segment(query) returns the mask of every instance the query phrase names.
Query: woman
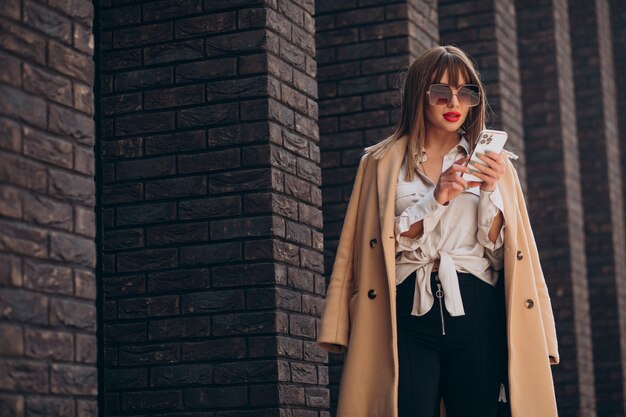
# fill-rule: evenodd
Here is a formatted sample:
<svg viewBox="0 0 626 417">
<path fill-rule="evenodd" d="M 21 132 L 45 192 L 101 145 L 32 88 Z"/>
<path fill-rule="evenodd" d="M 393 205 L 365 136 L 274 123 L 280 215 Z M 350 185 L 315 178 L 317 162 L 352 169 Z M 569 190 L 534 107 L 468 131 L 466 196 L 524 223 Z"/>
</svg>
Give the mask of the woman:
<svg viewBox="0 0 626 417">
<path fill-rule="evenodd" d="M 430 417 L 440 413 L 449 417 L 496 417 L 499 404 L 509 404 L 512 417 L 558 416 L 550 365 L 560 363 L 552 309 L 517 173 L 506 153 L 480 156 L 483 164 L 464 166 L 484 125 L 486 102 L 483 86 L 470 60 L 458 47 L 440 45 L 425 52 L 410 66 L 403 91 L 400 121 L 392 136 L 367 149 L 360 162 L 339 243 L 317 341 L 324 350 L 346 353 L 341 375 L 337 417 Z M 466 183 L 459 174 L 470 172 L 483 181 Z M 437 411 L 440 398 L 445 406 Z"/>
</svg>

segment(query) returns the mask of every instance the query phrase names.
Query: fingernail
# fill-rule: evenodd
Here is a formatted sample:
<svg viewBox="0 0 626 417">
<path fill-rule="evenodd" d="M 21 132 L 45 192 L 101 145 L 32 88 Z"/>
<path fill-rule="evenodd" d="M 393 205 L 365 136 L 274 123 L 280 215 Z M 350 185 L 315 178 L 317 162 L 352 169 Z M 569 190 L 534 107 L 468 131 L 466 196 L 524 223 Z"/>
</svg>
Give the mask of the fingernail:
<svg viewBox="0 0 626 417">
<path fill-rule="evenodd" d="M 482 153 L 478 153 L 478 152 L 475 154 L 479 157 L 482 157 Z"/>
<path fill-rule="evenodd" d="M 474 169 L 470 169 L 470 173 L 474 173 L 476 171 Z"/>
<path fill-rule="evenodd" d="M 489 154 L 490 152 L 490 150 L 485 150 L 485 154 Z"/>
<path fill-rule="evenodd" d="M 477 163 L 475 162 L 477 161 L 471 161 L 468 163 L 473 164 Z"/>
</svg>

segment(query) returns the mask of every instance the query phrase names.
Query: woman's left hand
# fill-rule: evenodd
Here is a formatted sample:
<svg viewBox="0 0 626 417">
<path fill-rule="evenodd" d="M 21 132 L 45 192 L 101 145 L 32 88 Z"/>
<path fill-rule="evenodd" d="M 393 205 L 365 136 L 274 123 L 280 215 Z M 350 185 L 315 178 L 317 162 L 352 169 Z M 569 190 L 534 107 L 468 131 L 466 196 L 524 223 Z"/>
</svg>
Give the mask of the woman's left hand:
<svg viewBox="0 0 626 417">
<path fill-rule="evenodd" d="M 475 170 L 470 174 L 474 175 L 483 180 L 483 182 L 480 187 L 481 190 L 489 192 L 495 190 L 497 183 L 506 170 L 504 157 L 503 153 L 498 154 L 490 153 L 478 154 L 478 156 L 486 165 L 478 163 L 469 165 L 470 170 Z"/>
</svg>

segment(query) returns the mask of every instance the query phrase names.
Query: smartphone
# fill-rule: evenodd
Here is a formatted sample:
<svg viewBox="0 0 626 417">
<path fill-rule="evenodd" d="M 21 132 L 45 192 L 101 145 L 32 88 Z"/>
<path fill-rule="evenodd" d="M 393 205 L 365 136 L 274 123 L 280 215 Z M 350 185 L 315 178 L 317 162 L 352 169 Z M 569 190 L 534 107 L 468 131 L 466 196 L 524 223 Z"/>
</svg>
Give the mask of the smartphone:
<svg viewBox="0 0 626 417">
<path fill-rule="evenodd" d="M 476 145 L 469 160 L 464 165 L 470 167 L 474 166 L 468 163 L 473 160 L 478 164 L 486 165 L 477 155 L 477 153 L 485 153 L 487 150 L 491 153 L 501 153 L 509 135 L 505 132 L 491 129 L 484 129 L 479 133 L 479 137 L 476 143 Z M 468 182 L 473 181 L 477 181 L 482 182 L 483 180 L 471 174 L 466 173 L 462 173 L 461 177 Z"/>
</svg>

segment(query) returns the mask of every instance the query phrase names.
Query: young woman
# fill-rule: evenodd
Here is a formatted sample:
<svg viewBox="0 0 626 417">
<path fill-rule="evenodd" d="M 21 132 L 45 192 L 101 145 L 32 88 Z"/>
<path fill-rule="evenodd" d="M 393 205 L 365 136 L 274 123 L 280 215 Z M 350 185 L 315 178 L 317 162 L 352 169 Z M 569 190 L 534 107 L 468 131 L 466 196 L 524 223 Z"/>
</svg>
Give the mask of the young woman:
<svg viewBox="0 0 626 417">
<path fill-rule="evenodd" d="M 508 157 L 513 153 L 479 155 L 482 163 L 465 166 L 480 131 L 485 126 L 486 96 L 480 79 L 468 56 L 456 46 L 438 46 L 423 53 L 409 68 L 403 90 L 400 120 L 392 136 L 365 150 L 358 169 L 340 239 L 317 340 L 320 347 L 329 351 L 346 353 L 341 375 L 337 417 L 433 417 L 441 414 L 450 417 L 496 417 L 502 404 L 509 405 L 512 417 L 557 417 L 556 404 L 550 365 L 560 363 L 552 309 L 517 173 Z M 469 172 L 482 180 L 467 183 L 460 174 Z"/>
</svg>

